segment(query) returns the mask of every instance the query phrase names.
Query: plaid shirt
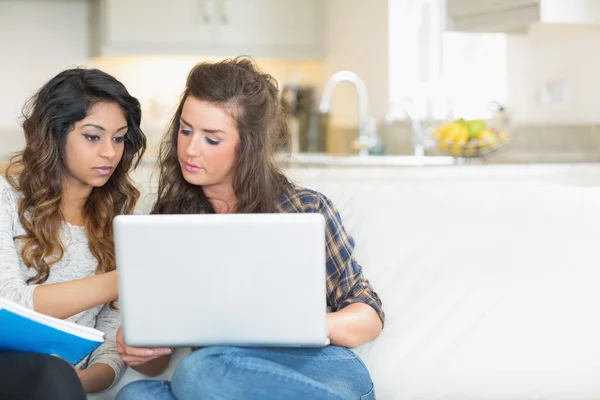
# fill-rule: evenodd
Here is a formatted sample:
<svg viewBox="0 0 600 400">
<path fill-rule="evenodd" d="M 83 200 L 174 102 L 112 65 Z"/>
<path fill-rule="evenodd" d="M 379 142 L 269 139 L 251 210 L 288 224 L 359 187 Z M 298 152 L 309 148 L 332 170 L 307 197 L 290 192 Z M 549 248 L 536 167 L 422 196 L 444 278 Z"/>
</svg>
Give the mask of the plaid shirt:
<svg viewBox="0 0 600 400">
<path fill-rule="evenodd" d="M 385 317 L 381 301 L 369 282 L 362 274 L 362 269 L 352 255 L 355 245 L 353 238 L 345 231 L 339 213 L 331 201 L 324 195 L 316 191 L 291 184 L 289 189 L 282 195 L 277 206 L 278 211 L 284 213 L 320 213 L 325 217 L 326 229 L 326 267 L 327 307 L 329 312 L 340 310 L 353 303 L 363 303 L 372 307 L 378 314 L 383 324 Z"/>
</svg>

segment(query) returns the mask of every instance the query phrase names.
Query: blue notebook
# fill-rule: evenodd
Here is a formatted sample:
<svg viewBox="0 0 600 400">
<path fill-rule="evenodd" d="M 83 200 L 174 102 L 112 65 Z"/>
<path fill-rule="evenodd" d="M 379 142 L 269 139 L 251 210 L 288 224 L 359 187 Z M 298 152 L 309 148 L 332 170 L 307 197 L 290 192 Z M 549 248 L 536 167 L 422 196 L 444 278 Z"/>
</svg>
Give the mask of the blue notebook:
<svg viewBox="0 0 600 400">
<path fill-rule="evenodd" d="M 7 350 L 49 354 L 62 358 L 75 365 L 100 345 L 104 340 L 104 333 L 98 330 L 67 321 L 47 316 L 26 308 L 8 300 L 0 298 L 0 351 Z"/>
</svg>

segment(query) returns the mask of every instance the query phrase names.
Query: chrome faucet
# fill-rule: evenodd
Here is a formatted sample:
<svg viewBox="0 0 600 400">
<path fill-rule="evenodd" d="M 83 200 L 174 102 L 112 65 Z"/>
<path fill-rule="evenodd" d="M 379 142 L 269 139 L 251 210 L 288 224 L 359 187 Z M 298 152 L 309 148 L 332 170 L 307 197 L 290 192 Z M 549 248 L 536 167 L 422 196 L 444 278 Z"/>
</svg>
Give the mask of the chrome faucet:
<svg viewBox="0 0 600 400">
<path fill-rule="evenodd" d="M 356 87 L 358 99 L 359 133 L 354 145 L 359 151 L 359 156 L 368 155 L 370 150 L 377 144 L 377 140 L 369 130 L 368 102 L 367 89 L 363 80 L 355 73 L 351 71 L 343 70 L 333 74 L 327 82 L 324 89 L 319 107 L 320 114 L 326 114 L 330 110 L 332 94 L 335 86 L 342 81 L 346 81 L 352 83 Z"/>
</svg>

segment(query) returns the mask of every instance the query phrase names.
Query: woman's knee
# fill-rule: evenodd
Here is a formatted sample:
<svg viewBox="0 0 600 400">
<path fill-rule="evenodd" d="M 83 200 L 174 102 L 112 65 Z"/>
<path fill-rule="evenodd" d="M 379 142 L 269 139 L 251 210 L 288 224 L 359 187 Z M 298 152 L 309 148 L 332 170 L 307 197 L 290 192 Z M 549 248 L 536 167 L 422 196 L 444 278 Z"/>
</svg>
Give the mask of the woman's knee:
<svg viewBox="0 0 600 400">
<path fill-rule="evenodd" d="M 199 377 L 210 374 L 213 369 L 223 362 L 229 351 L 229 347 L 214 346 L 216 347 L 208 347 L 194 351 L 181 360 L 174 372 L 172 381 L 180 381 L 184 382 L 191 381 L 197 381 Z"/>
<path fill-rule="evenodd" d="M 114 400 L 127 400 L 142 399 L 141 395 L 144 391 L 144 385 L 142 381 L 135 381 L 126 385 L 122 388 L 120 390 Z"/>
<path fill-rule="evenodd" d="M 173 391 L 176 396 L 202 389 L 203 392 L 210 392 L 212 387 L 219 384 L 229 368 L 231 355 L 236 352 L 236 348 L 224 346 L 214 346 L 205 348 L 192 352 L 179 363 L 174 372 L 172 379 L 172 385 Z"/>
<path fill-rule="evenodd" d="M 138 380 L 125 385 L 118 393 L 115 400 L 136 400 L 155 399 L 159 400 L 166 399 L 173 399 L 170 390 L 170 384 L 168 381 L 154 380 Z"/>
</svg>

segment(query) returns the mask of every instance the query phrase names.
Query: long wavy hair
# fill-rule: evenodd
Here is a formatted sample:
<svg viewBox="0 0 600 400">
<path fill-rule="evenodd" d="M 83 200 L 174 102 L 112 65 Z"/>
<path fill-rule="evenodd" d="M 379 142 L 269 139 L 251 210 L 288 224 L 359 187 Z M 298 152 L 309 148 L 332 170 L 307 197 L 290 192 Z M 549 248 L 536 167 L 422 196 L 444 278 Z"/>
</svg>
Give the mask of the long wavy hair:
<svg viewBox="0 0 600 400">
<path fill-rule="evenodd" d="M 267 213 L 276 212 L 276 201 L 285 190 L 289 182 L 276 163 L 275 156 L 277 150 L 283 147 L 289 148 L 289 135 L 276 81 L 272 76 L 262 72 L 250 57 L 238 57 L 215 63 L 199 63 L 191 70 L 187 78 L 186 87 L 181 97 L 180 102 L 160 146 L 158 165 L 159 171 L 159 180 L 157 200 L 151 213 L 167 214 L 215 213 L 214 209 L 203 191 L 202 187 L 188 183 L 183 177 L 177 154 L 177 140 L 180 128 L 180 119 L 185 101 L 190 96 L 200 100 L 224 107 L 235 120 L 240 139 L 236 149 L 236 158 L 233 184 L 233 188 L 237 201 L 235 213 Z"/>
<path fill-rule="evenodd" d="M 116 103 L 122 108 L 128 127 L 122 159 L 105 185 L 93 188 L 84 205 L 84 226 L 89 242 L 89 249 L 98 262 L 96 273 L 112 271 L 115 266 L 112 220 L 115 215 L 133 212 L 139 194 L 129 177 L 129 172 L 138 165 L 146 147 L 146 139 L 140 128 L 141 110 L 139 101 L 130 95 L 123 84 L 107 73 L 96 69 L 71 68 L 60 73 L 45 84 L 23 107 L 23 126 L 26 142 L 25 149 L 12 157 L 5 175 L 8 182 L 23 195 L 18 204 L 18 216 L 25 233 L 17 238 L 22 240 L 21 254 L 25 264 L 36 271 L 36 275 L 29 279 L 27 283 L 42 284 L 48 279 L 51 266 L 62 259 L 66 250 L 60 239 L 60 230 L 64 220 L 60 207 L 62 198 L 62 179 L 67 170 L 65 148 L 67 136 L 75 124 L 86 117 L 94 105 L 101 103 Z"/>
</svg>

